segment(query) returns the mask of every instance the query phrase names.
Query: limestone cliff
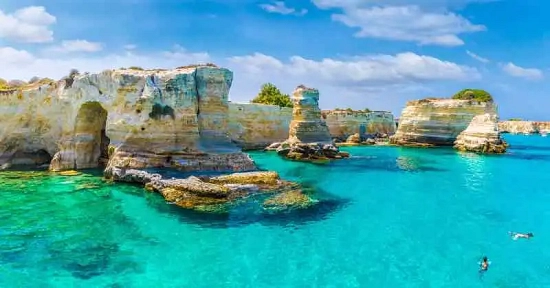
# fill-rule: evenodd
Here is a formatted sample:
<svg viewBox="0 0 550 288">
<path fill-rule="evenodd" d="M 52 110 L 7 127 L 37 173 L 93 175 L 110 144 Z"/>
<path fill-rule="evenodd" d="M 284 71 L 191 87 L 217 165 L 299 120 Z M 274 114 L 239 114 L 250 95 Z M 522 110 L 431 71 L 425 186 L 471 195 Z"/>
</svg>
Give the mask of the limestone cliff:
<svg viewBox="0 0 550 288">
<path fill-rule="evenodd" d="M 491 102 L 480 102 L 472 100 L 438 99 L 423 99 L 425 100 L 410 101 L 404 109 L 400 118 L 399 125 L 395 135 L 391 137 L 391 143 L 399 145 L 426 146 L 450 146 L 454 145 L 457 138 L 463 131 L 465 131 L 458 142 L 457 147 L 465 147 L 466 151 L 476 143 L 480 143 L 486 140 L 490 143 L 495 144 L 499 142 L 495 138 L 501 139 L 496 122 L 498 118 L 496 105 Z M 474 118 L 479 115 L 481 117 Z"/>
<path fill-rule="evenodd" d="M 288 138 L 289 130 L 289 125 L 292 119 L 292 108 L 282 108 L 278 106 L 249 103 L 233 103 L 229 102 L 229 130 L 232 140 L 240 147 L 244 149 L 263 149 L 269 144 L 275 142 L 282 142 Z M 333 139 L 344 141 L 351 135 L 361 132 L 364 139 L 369 135 L 391 135 L 395 133 L 396 128 L 394 117 L 390 112 L 378 111 L 369 112 L 357 111 L 350 112 L 343 110 L 326 110 L 321 112 L 321 117 L 325 122 Z"/>
<path fill-rule="evenodd" d="M 395 133 L 396 129 L 395 121 L 393 116 L 390 112 L 382 111 L 375 111 L 369 112 L 361 111 L 339 110 L 326 110 L 322 112 L 322 117 L 326 122 L 332 137 L 344 141 L 352 135 L 357 134 L 363 136 L 369 134 L 383 134 L 392 135 Z"/>
<path fill-rule="evenodd" d="M 169 70 L 108 70 L 98 74 L 84 74 L 59 82 L 30 86 L 1 95 L 0 110 L 0 164 L 45 164 L 47 159 L 37 159 L 27 155 L 53 155 L 50 168 L 54 170 L 80 169 L 98 167 L 110 157 L 109 166 L 126 168 L 171 167 L 189 171 L 200 170 L 249 170 L 255 168 L 252 160 L 230 141 L 228 129 L 228 102 L 227 97 L 233 78 L 232 72 L 226 69 L 207 66 L 192 66 Z"/>
<path fill-rule="evenodd" d="M 236 144 L 244 149 L 262 149 L 274 142 L 284 141 L 288 137 L 290 121 L 292 120 L 292 108 L 281 107 L 273 105 L 253 104 L 240 104 L 229 102 L 229 131 L 233 140 Z"/>
<path fill-rule="evenodd" d="M 538 134 L 536 133 L 546 134 L 550 132 L 550 122 L 525 121 L 503 121 L 498 124 L 501 133 L 524 134 Z"/>
<path fill-rule="evenodd" d="M 479 102 L 467 100 L 441 99 L 423 99 L 425 100 L 410 101 L 403 110 L 400 118 L 398 127 L 395 135 L 391 137 L 391 142 L 400 145 L 433 145 L 452 146 L 458 135 L 468 127 L 474 116 L 484 114 L 494 109 L 493 104 L 486 102 Z"/>
</svg>

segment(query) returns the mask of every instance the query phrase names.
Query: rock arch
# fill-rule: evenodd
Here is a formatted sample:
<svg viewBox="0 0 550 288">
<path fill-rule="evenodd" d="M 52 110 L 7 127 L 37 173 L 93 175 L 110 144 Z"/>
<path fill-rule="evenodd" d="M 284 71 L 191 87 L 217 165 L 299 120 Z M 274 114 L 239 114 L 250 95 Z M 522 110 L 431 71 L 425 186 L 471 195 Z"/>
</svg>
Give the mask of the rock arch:
<svg viewBox="0 0 550 288">
<path fill-rule="evenodd" d="M 75 168 L 80 169 L 104 167 L 108 160 L 108 148 L 110 140 L 106 135 L 107 110 L 103 108 L 99 102 L 95 101 L 82 103 L 77 113 L 74 130 L 75 160 Z"/>
</svg>

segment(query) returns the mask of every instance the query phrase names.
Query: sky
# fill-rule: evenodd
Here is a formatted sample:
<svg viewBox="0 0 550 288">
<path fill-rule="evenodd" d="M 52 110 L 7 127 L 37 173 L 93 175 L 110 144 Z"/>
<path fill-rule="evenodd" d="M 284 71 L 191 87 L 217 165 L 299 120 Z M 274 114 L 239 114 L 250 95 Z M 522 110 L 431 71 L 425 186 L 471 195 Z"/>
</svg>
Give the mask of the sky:
<svg viewBox="0 0 550 288">
<path fill-rule="evenodd" d="M 319 89 L 321 109 L 342 108 L 388 110 L 399 116 L 407 101 L 429 97 L 449 97 L 463 88 L 477 88 L 489 91 L 498 105 L 501 120 L 516 117 L 531 120 L 550 120 L 550 85 L 547 79 L 550 73 L 550 21 L 544 20 L 550 8 L 550 1 L 534 0 L 291 0 L 284 1 L 236 0 L 0 0 L 0 78 L 29 80 L 32 76 L 60 78 L 73 68 L 91 73 L 119 67 L 140 66 L 144 68 L 172 68 L 189 64 L 210 62 L 234 71 L 234 79 L 229 98 L 235 102 L 247 102 L 257 94 L 262 84 L 270 82 L 289 94 L 300 84 Z"/>
</svg>

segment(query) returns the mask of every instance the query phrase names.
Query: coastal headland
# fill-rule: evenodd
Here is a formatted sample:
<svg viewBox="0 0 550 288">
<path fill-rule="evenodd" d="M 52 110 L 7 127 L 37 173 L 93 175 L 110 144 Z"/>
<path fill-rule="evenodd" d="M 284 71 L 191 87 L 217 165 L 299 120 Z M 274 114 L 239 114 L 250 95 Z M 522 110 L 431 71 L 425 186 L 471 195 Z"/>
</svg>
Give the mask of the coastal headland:
<svg viewBox="0 0 550 288">
<path fill-rule="evenodd" d="M 15 167 L 47 168 L 53 172 L 69 174 L 81 169 L 103 168 L 105 178 L 115 181 L 139 183 L 149 190 L 158 192 L 168 201 L 185 208 L 211 210 L 219 205 L 257 193 L 274 194 L 263 203 L 266 209 L 311 206 L 315 202 L 300 184 L 282 180 L 276 172 L 260 171 L 254 162 L 243 150 L 252 149 L 275 150 L 288 159 L 314 162 L 348 158 L 349 154 L 339 150 L 338 145 L 369 145 L 390 140 L 395 145 L 412 146 L 453 145 L 460 150 L 488 153 L 502 153 L 506 147 L 498 131 L 496 106 L 491 102 L 480 102 L 472 100 L 421 100 L 408 103 L 397 127 L 393 114 L 383 111 L 319 110 L 319 90 L 301 85 L 297 87 L 292 96 L 293 109 L 272 105 L 231 103 L 228 98 L 233 79 L 233 71 L 208 64 L 185 66 L 170 70 L 162 69 L 146 70 L 137 68 L 106 70 L 97 74 L 73 73 L 59 81 L 46 79 L 0 91 L 0 166 L 4 169 Z M 171 169 L 196 175 L 182 179 L 166 178 L 153 170 Z M 204 177 L 203 172 L 217 174 Z"/>
</svg>

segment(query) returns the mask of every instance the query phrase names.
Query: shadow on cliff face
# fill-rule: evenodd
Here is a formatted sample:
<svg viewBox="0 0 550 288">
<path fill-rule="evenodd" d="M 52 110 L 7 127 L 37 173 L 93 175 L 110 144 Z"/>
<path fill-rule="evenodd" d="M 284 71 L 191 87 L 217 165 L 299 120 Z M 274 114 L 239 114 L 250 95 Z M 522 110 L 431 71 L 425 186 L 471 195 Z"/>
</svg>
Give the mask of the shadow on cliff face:
<svg viewBox="0 0 550 288">
<path fill-rule="evenodd" d="M 176 218 L 180 221 L 187 223 L 209 228 L 224 228 L 255 224 L 279 226 L 292 226 L 297 227 L 326 219 L 349 204 L 349 200 L 340 198 L 319 189 L 310 187 L 316 191 L 310 195 L 319 202 L 305 209 L 290 209 L 282 211 L 270 211 L 263 208 L 262 205 L 263 201 L 274 194 L 257 194 L 233 203 L 226 205 L 224 211 L 206 212 L 185 209 L 172 204 L 166 203 L 160 195 L 156 194 L 151 194 L 147 198 L 148 203 L 158 211 Z"/>
</svg>

